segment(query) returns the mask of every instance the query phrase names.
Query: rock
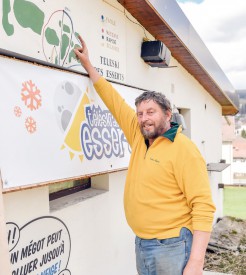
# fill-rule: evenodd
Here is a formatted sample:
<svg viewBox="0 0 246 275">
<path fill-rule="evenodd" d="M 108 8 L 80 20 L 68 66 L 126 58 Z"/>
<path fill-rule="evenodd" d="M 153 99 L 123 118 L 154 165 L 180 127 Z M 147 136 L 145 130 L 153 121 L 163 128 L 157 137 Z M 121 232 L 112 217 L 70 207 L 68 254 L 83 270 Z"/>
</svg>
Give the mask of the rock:
<svg viewBox="0 0 246 275">
<path fill-rule="evenodd" d="M 216 252 L 221 251 L 219 252 L 223 252 L 223 250 L 227 250 L 231 251 L 235 253 L 239 251 L 245 251 L 246 249 L 246 220 L 239 219 L 231 217 L 226 216 L 221 219 L 218 223 L 214 225 L 208 247 L 208 251 Z"/>
</svg>

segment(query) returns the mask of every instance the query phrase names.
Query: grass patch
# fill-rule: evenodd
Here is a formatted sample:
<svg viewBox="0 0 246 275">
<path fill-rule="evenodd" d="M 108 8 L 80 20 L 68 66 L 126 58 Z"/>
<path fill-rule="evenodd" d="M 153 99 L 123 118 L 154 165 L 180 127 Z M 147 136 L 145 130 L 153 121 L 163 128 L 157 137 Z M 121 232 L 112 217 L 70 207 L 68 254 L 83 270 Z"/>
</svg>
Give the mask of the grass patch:
<svg viewBox="0 0 246 275">
<path fill-rule="evenodd" d="M 224 200 L 223 207 L 224 207 L 223 211 L 223 215 L 226 216 L 231 216 L 237 218 L 246 219 L 246 187 L 232 187 L 230 186 L 226 187 L 225 185 L 224 192 Z"/>
</svg>

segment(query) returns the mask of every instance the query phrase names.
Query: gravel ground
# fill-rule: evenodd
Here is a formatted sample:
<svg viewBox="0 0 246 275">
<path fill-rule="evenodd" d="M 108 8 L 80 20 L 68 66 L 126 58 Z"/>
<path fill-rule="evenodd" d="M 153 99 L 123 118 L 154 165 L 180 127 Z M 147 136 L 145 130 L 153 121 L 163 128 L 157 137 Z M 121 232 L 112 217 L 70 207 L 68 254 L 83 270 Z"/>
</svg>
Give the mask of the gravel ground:
<svg viewBox="0 0 246 275">
<path fill-rule="evenodd" d="M 246 251 L 243 251 L 237 254 L 227 251 L 225 252 L 215 252 L 217 253 L 208 252 L 206 253 L 204 269 L 208 271 L 212 271 L 224 273 L 227 273 L 235 275 L 246 275 Z"/>
</svg>

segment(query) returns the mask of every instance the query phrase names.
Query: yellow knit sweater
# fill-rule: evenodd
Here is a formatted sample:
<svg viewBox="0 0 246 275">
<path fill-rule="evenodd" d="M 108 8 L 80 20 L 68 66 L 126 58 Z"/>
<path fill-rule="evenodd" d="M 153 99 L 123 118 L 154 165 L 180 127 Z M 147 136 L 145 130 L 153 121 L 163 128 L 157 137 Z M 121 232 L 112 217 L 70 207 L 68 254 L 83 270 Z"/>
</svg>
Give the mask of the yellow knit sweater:
<svg viewBox="0 0 246 275">
<path fill-rule="evenodd" d="M 215 207 L 212 201 L 210 188 L 206 166 L 205 162 L 197 148 L 193 142 L 181 133 L 181 129 L 179 128 L 173 142 L 169 139 L 162 136 L 158 137 L 148 149 L 139 128 L 135 111 L 125 103 L 124 99 L 118 94 L 109 82 L 101 77 L 94 85 L 96 90 L 122 129 L 130 145 L 132 150 L 125 187 L 124 200 L 125 211 L 127 222 L 138 237 L 148 239 L 156 238 L 161 239 L 173 237 L 177 237 L 181 228 L 186 227 L 191 230 L 211 231 Z"/>
</svg>

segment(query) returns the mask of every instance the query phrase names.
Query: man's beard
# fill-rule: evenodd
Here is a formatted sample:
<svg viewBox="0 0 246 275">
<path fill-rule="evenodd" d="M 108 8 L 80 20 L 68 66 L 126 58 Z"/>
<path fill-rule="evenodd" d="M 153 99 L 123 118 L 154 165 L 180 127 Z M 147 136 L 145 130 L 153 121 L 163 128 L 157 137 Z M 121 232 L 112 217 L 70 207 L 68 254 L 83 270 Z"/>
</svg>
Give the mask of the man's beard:
<svg viewBox="0 0 246 275">
<path fill-rule="evenodd" d="M 151 131 L 148 131 L 144 129 L 143 125 L 141 125 L 140 128 L 142 134 L 145 139 L 155 139 L 163 134 L 164 130 L 164 125 L 160 125 L 156 127 L 153 127 L 155 128 Z"/>
</svg>

